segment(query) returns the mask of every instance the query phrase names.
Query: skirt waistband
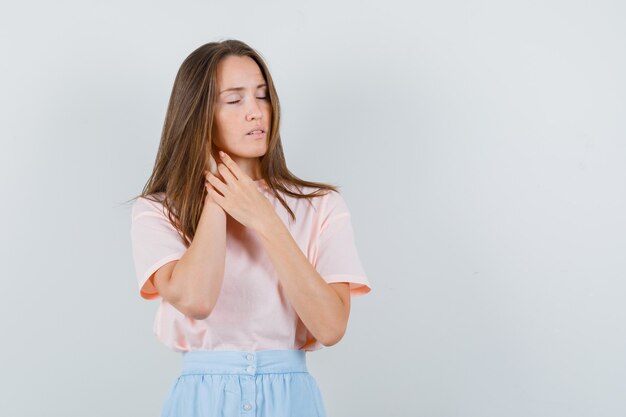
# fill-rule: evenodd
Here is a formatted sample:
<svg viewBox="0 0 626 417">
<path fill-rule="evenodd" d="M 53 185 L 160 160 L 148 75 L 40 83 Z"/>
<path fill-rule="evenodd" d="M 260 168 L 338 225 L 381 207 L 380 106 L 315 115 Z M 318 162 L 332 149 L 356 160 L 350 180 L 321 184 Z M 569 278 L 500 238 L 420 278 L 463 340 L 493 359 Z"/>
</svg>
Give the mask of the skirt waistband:
<svg viewBox="0 0 626 417">
<path fill-rule="evenodd" d="M 291 349 L 278 349 L 276 350 L 246 351 L 190 351 L 182 353 L 183 361 L 181 374 L 185 375 L 192 374 L 237 374 L 250 375 L 274 373 L 308 372 L 306 361 L 306 351 Z"/>
</svg>

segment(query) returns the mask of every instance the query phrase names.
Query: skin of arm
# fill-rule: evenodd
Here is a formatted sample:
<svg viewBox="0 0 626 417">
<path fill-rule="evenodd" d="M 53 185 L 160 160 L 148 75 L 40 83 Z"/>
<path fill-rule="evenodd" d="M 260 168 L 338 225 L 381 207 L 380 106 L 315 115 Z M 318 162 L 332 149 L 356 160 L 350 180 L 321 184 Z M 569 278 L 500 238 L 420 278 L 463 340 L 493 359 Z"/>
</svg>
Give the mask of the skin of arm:
<svg viewBox="0 0 626 417">
<path fill-rule="evenodd" d="M 266 219 L 256 231 L 277 272 L 278 278 L 296 312 L 307 328 L 319 342 L 326 346 L 331 346 L 340 341 L 346 331 L 350 310 L 350 299 L 349 286 L 348 282 L 327 283 L 313 267 L 295 241 L 283 222 L 276 215 Z"/>
<path fill-rule="evenodd" d="M 200 320 L 209 316 L 218 298 L 223 283 L 226 243 L 226 213 L 214 201 L 206 200 L 194 238 L 182 258 L 176 263 L 166 289 L 169 294 L 170 302 L 180 311 L 193 318 Z"/>
</svg>

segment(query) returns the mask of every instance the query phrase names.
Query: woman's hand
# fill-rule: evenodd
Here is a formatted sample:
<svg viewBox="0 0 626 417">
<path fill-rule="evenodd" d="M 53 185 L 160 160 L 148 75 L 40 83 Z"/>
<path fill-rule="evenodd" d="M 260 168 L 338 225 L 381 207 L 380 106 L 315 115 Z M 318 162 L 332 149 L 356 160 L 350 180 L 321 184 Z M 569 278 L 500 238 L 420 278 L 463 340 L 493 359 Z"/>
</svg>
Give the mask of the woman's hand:
<svg viewBox="0 0 626 417">
<path fill-rule="evenodd" d="M 225 183 L 215 175 L 207 173 L 209 184 L 207 189 L 211 198 L 225 211 L 240 223 L 247 227 L 257 231 L 265 227 L 278 219 L 274 208 L 267 198 L 259 191 L 255 182 L 248 175 L 241 171 L 237 164 L 226 154 L 220 151 L 220 156 L 223 163 L 217 165 L 218 172 L 223 176 Z"/>
</svg>

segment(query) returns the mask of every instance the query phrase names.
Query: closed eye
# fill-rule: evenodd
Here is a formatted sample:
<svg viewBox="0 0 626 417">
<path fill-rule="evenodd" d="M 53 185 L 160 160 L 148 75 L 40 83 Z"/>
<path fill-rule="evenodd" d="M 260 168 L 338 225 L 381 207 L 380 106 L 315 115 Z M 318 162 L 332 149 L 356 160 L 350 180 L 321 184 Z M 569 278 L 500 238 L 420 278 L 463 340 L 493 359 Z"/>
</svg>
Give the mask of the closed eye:
<svg viewBox="0 0 626 417">
<path fill-rule="evenodd" d="M 234 104 L 242 100 L 238 100 L 234 101 L 226 102 L 229 104 Z M 266 96 L 262 97 L 256 97 L 259 99 L 266 100 L 269 98 Z"/>
</svg>

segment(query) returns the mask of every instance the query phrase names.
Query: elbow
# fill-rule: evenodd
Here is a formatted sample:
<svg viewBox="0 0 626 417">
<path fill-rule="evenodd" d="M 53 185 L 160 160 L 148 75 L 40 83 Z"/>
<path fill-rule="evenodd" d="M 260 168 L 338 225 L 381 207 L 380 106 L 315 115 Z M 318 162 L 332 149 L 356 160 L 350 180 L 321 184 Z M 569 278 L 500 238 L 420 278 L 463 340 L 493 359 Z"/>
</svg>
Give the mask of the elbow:
<svg viewBox="0 0 626 417">
<path fill-rule="evenodd" d="M 167 300 L 168 302 L 184 315 L 190 318 L 197 320 L 201 320 L 206 319 L 210 314 L 213 308 L 208 303 L 197 300 L 190 300 L 185 298 L 179 297 L 175 298 L 171 296 Z"/>
<path fill-rule="evenodd" d="M 196 320 L 203 320 L 209 317 L 212 311 L 212 307 L 205 303 L 203 304 L 199 304 L 195 305 L 188 309 L 188 316 Z"/>
<path fill-rule="evenodd" d="M 209 317 L 211 313 L 211 309 L 210 308 L 202 307 L 197 307 L 197 308 L 190 310 L 191 311 L 186 315 L 195 320 L 203 320 Z"/>
<path fill-rule="evenodd" d="M 195 320 L 203 320 L 210 316 L 214 306 L 207 297 L 200 298 L 191 294 L 187 294 L 183 295 L 180 295 L 172 304 L 182 313 L 186 316 Z"/>
<path fill-rule="evenodd" d="M 324 346 L 327 347 L 332 346 L 338 343 L 343 337 L 347 329 L 348 321 L 348 316 L 347 316 L 335 321 L 331 326 L 330 325 L 321 337 L 316 339 Z"/>
<path fill-rule="evenodd" d="M 321 338 L 319 340 L 322 345 L 326 347 L 332 346 L 336 344 L 342 339 L 345 334 L 345 328 L 332 332 L 325 335 Z"/>
</svg>

